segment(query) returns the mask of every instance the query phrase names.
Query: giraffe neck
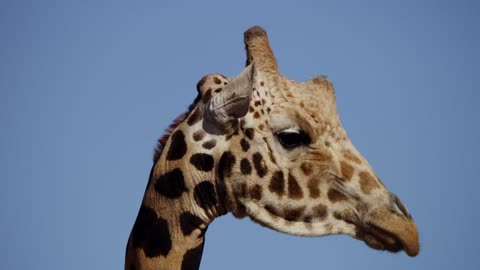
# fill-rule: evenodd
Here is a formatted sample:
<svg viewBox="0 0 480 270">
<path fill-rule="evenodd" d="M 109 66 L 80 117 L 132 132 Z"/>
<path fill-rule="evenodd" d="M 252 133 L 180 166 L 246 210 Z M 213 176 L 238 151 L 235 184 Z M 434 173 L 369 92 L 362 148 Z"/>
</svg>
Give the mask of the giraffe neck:
<svg viewBox="0 0 480 270">
<path fill-rule="evenodd" d="M 223 186 L 217 180 L 216 164 L 220 161 L 215 157 L 220 155 L 217 145 L 225 142 L 225 136 L 218 136 L 209 134 L 202 130 L 200 109 L 193 109 L 180 125 L 174 129 L 152 169 L 140 210 L 131 233 L 127 247 L 125 269 L 198 269 L 203 251 L 204 237 L 208 225 L 217 217 L 226 213 L 224 206 Z"/>
</svg>

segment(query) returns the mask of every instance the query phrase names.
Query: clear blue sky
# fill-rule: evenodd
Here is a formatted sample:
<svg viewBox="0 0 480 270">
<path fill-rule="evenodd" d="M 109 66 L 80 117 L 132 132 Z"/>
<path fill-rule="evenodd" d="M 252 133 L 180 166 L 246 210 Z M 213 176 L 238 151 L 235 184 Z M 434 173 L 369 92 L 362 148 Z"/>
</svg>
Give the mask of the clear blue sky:
<svg viewBox="0 0 480 270">
<path fill-rule="evenodd" d="M 293 237 L 268 230 L 246 219 L 237 220 L 230 215 L 219 218 L 209 228 L 201 269 L 409 269 L 480 269 L 478 254 L 480 206 L 479 155 L 480 9 L 477 1 L 292 1 L 288 4 L 239 1 L 235 3 L 199 1 L 194 5 L 183 1 L 30 1 L 0 1 L 0 210 L 0 269 L 122 269 L 125 245 L 141 201 L 149 172 L 155 141 L 174 117 L 184 111 L 196 95 L 195 83 L 205 74 L 217 72 L 230 76 L 237 74 L 244 66 L 243 31 L 257 23 L 267 29 L 283 75 L 301 81 L 320 74 L 326 74 L 335 85 L 340 116 L 352 141 L 366 157 L 390 190 L 399 195 L 412 212 L 420 231 L 422 250 L 417 258 L 371 250 L 363 243 L 344 236 L 313 238 Z"/>
</svg>

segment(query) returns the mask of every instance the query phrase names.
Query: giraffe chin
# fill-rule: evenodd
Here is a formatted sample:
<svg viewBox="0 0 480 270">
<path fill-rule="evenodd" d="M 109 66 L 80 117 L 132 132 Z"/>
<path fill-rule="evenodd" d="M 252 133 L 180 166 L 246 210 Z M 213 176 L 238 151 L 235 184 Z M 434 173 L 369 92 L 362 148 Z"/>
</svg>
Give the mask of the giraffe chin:
<svg viewBox="0 0 480 270">
<path fill-rule="evenodd" d="M 379 250 L 386 250 L 392 252 L 397 252 L 404 250 L 408 256 L 414 257 L 414 256 L 418 255 L 420 249 L 418 237 L 418 232 L 415 224 L 411 218 L 407 218 L 394 214 L 387 215 L 381 215 L 381 218 L 366 222 L 361 225 L 357 226 L 357 231 L 354 237 L 365 242 L 371 248 Z"/>
</svg>

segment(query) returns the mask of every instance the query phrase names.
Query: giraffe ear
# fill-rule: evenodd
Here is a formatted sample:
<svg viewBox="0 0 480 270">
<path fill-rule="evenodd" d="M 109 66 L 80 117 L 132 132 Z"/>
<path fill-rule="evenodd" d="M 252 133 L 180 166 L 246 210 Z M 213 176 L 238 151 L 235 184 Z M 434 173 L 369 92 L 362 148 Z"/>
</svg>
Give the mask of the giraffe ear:
<svg viewBox="0 0 480 270">
<path fill-rule="evenodd" d="M 249 65 L 237 76 L 229 79 L 227 84 L 221 92 L 214 96 L 207 102 L 203 106 L 203 114 L 204 118 L 203 127 L 207 132 L 215 134 L 227 134 L 231 132 L 236 119 L 245 116 L 248 111 L 253 89 L 253 74 L 254 70 L 253 65 Z"/>
</svg>

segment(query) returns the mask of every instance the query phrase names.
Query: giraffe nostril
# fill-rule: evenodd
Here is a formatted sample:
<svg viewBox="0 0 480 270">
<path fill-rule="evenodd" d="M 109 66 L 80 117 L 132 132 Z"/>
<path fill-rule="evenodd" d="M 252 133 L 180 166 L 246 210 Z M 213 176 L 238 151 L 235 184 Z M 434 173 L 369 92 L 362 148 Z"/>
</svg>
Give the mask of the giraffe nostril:
<svg viewBox="0 0 480 270">
<path fill-rule="evenodd" d="M 404 204 L 401 201 L 395 194 L 391 193 L 392 198 L 392 202 L 401 213 L 402 214 L 406 217 L 409 218 L 411 218 L 411 216 L 408 210 Z"/>
</svg>

